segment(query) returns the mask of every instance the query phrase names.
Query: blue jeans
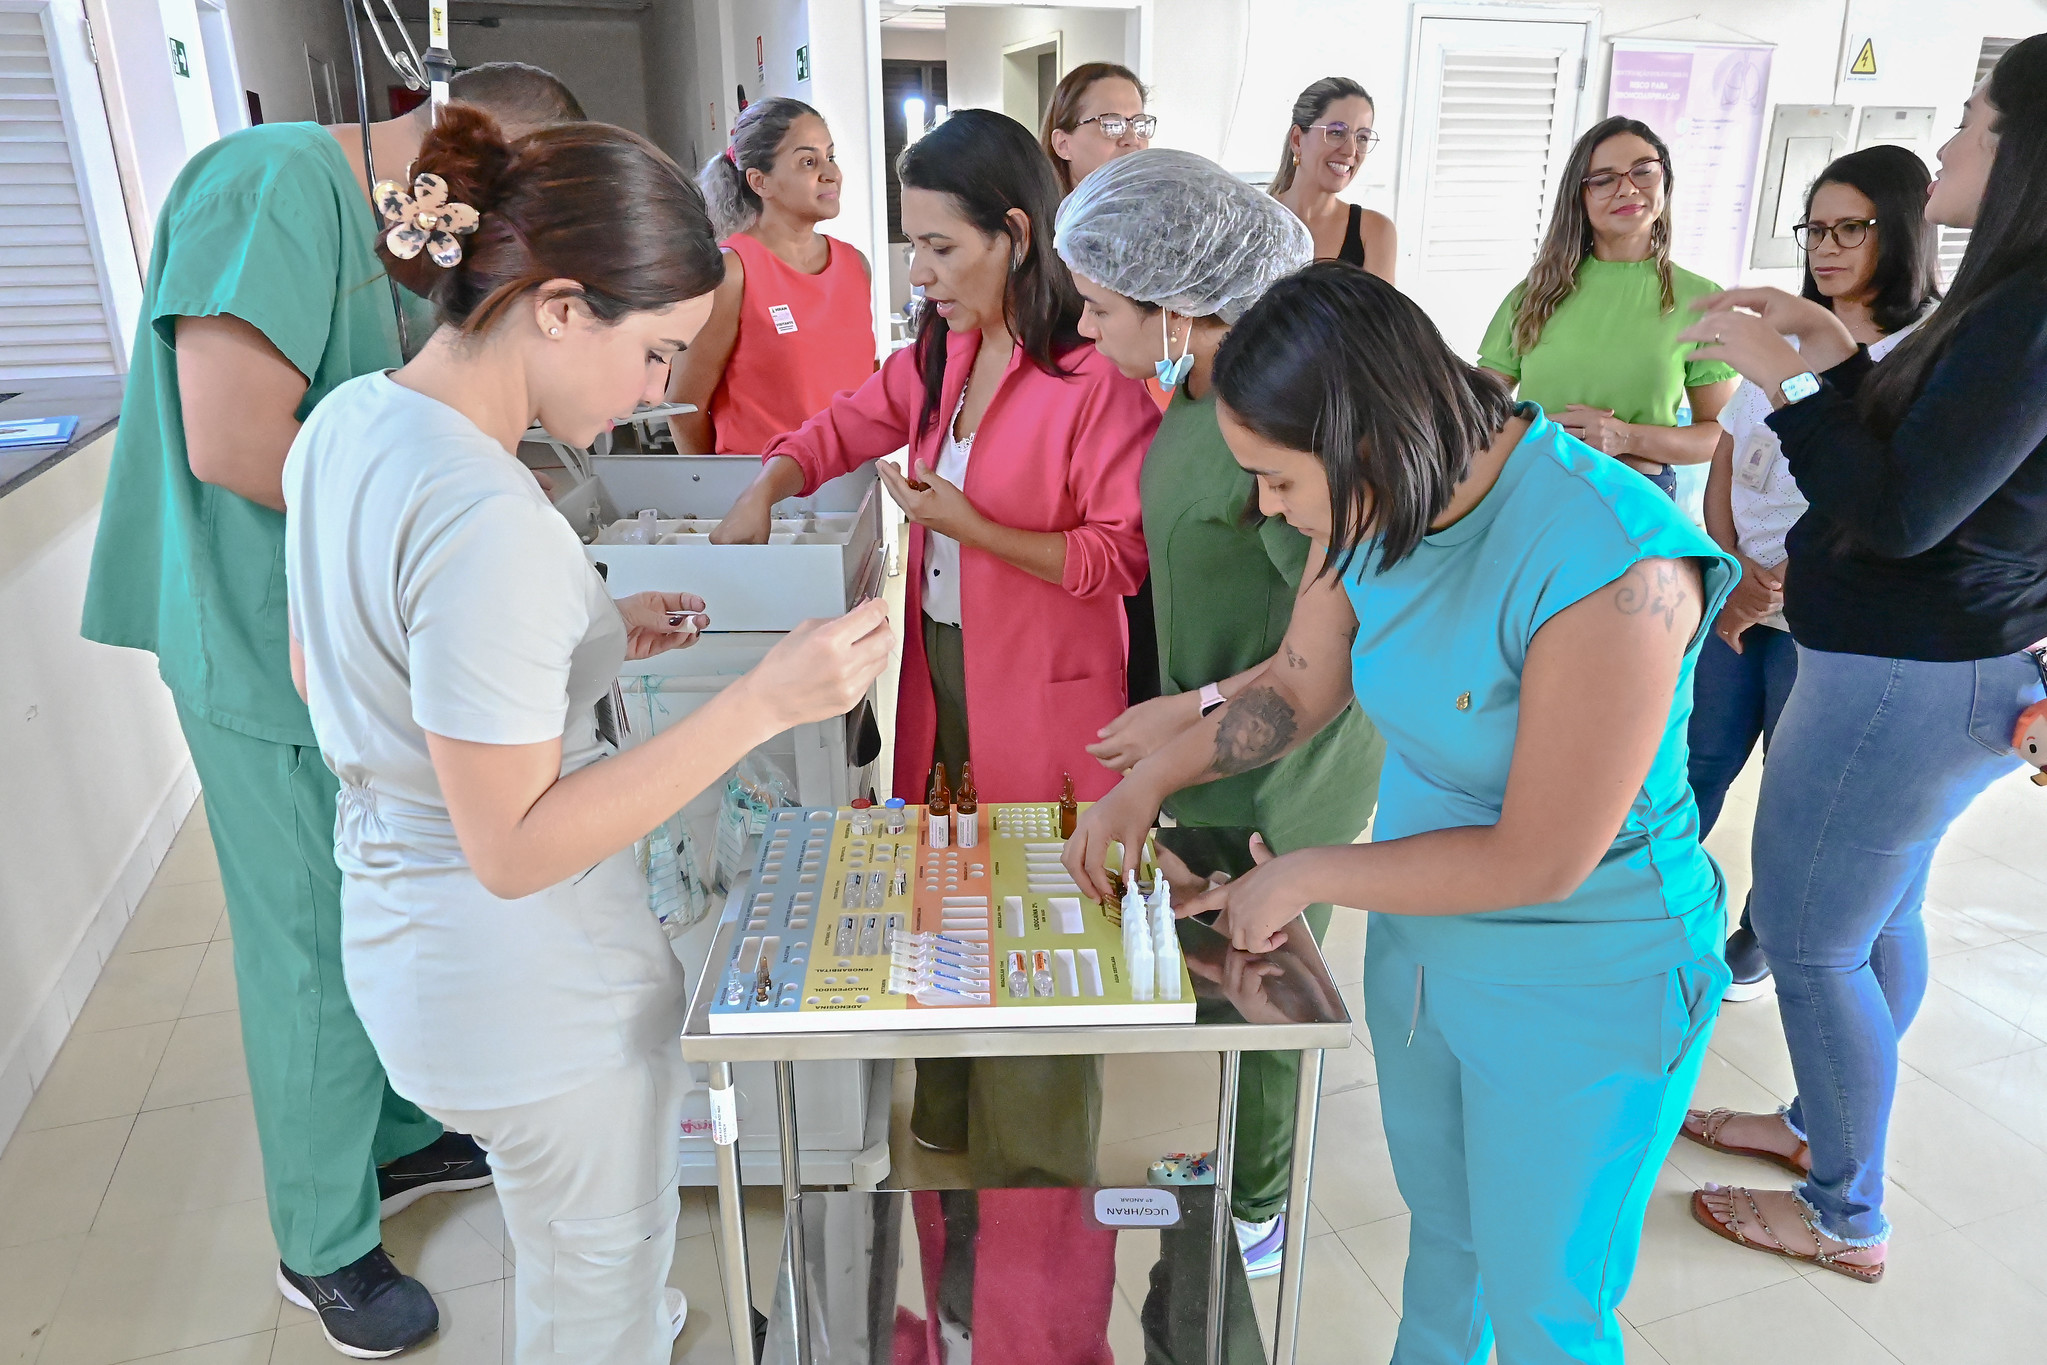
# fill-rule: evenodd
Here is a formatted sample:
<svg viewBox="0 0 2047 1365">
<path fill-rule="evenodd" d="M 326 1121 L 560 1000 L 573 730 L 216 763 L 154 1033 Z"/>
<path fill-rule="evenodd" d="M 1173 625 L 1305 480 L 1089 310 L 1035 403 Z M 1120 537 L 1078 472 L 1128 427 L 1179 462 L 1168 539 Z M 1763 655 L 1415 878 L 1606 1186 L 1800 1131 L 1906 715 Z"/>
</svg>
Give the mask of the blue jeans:
<svg viewBox="0 0 2047 1365">
<path fill-rule="evenodd" d="M 1775 977 L 1780 1011 L 1800 1095 L 1786 1116 L 1812 1149 L 1812 1175 L 1798 1191 L 1827 1235 L 1855 1246 L 1887 1241 L 1890 1226 L 1882 1213 L 1885 1143 L 1897 1072 L 1897 1044 L 1921 1004 L 1927 981 L 1927 951 L 1921 908 L 1934 851 L 1946 830 L 1984 788 L 2020 765 L 2009 744 L 2018 712 L 2041 695 L 2037 669 L 2025 654 L 1952 664 L 1819 652 L 1800 647 L 1796 684 L 1780 719 L 1762 785 L 1754 842 L 1753 926 Z"/>
<path fill-rule="evenodd" d="M 1695 673 L 1694 702 L 1689 728 L 1689 778 L 1698 811 L 1701 840 L 1715 825 L 1727 792 L 1760 738 L 1766 754 L 1797 673 L 1797 650 L 1788 632 L 1757 624 L 1741 635 L 1742 652 L 1738 654 L 1717 635 L 1709 635 L 1699 655 Z"/>
</svg>

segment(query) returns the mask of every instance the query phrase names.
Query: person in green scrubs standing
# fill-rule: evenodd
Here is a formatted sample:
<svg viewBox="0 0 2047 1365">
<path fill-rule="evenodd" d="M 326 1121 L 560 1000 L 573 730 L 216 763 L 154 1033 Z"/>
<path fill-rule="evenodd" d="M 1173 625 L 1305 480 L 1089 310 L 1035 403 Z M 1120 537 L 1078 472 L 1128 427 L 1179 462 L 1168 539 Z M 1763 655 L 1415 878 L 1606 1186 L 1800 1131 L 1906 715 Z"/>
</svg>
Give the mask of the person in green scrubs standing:
<svg viewBox="0 0 2047 1365">
<path fill-rule="evenodd" d="M 1715 419 L 1739 386 L 1739 375 L 1718 361 L 1696 359 L 1678 337 L 1692 319 L 1691 301 L 1718 292 L 1720 286 L 1671 262 L 1671 166 L 1668 148 L 1651 128 L 1635 120 L 1615 116 L 1596 125 L 1580 138 L 1565 169 L 1551 221 L 1531 272 L 1501 303 L 1482 341 L 1478 365 L 1503 376 L 1522 399 L 1537 403 L 1564 431 L 1641 472 L 1675 498 L 1678 466 L 1698 467 L 1697 488 L 1723 433 Z M 1692 424 L 1678 427 L 1679 408 L 1688 404 Z"/>
<path fill-rule="evenodd" d="M 392 291 L 374 251 L 378 231 L 358 126 L 261 125 L 216 141 L 186 163 L 160 212 L 86 596 L 82 630 L 87 639 L 156 653 L 200 779 L 227 900 L 245 1052 L 284 1297 L 318 1313 L 330 1343 L 358 1359 L 393 1355 L 434 1332 L 439 1316 L 427 1289 L 394 1267 L 381 1246 L 380 1220 L 427 1193 L 487 1185 L 491 1174 L 476 1143 L 441 1126 L 393 1091 L 345 992 L 340 963 L 340 877 L 333 854 L 337 789 L 290 676 L 281 469 L 302 421 L 334 386 L 403 363 Z M 567 88 L 539 68 L 501 62 L 459 73 L 451 91 L 520 131 L 584 116 Z M 379 173 L 402 177 L 431 119 L 424 108 L 369 128 Z M 432 330 L 425 303 L 406 294 L 414 345 Z"/>
<path fill-rule="evenodd" d="M 1107 726 L 1090 752 L 1117 772 L 1125 772 L 1217 709 L 1281 651 L 1311 549 L 1308 538 L 1281 519 L 1258 516 L 1255 480 L 1231 456 L 1218 424 L 1211 369 L 1231 325 L 1278 279 L 1308 264 L 1314 251 L 1307 229 L 1283 205 L 1198 154 L 1159 149 L 1134 152 L 1095 171 L 1064 201 L 1054 240 L 1086 302 L 1080 330 L 1131 379 L 1155 377 L 1173 395 L 1143 464 L 1140 489 L 1155 601 L 1161 696 L 1131 708 Z M 1277 762 L 1174 794 L 1165 807 L 1179 825 L 1231 830 L 1246 869 L 1252 832 L 1276 850 L 1350 843 L 1373 816 L 1384 745 L 1371 721 L 1353 704 L 1315 737 Z M 1244 1053 L 1240 1077 L 1233 1210 L 1250 1277 L 1278 1273 L 1283 1246 L 1298 1053 Z M 1329 924 L 1331 905 L 1319 902 L 1305 912 L 1318 940 Z"/>
</svg>

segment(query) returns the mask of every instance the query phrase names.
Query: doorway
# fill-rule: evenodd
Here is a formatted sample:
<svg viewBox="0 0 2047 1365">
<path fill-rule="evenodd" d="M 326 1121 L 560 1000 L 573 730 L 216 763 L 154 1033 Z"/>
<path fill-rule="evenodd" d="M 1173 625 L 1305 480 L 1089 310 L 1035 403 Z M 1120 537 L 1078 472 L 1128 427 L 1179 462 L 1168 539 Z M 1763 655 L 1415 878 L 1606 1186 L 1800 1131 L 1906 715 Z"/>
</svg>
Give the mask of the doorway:
<svg viewBox="0 0 2047 1365">
<path fill-rule="evenodd" d="M 1410 103 L 1398 212 L 1401 288 L 1428 312 L 1456 352 L 1475 357 L 1487 324 L 1501 300 L 1527 274 L 1539 246 L 1560 176 L 1580 128 L 1593 16 L 1580 11 L 1543 11 L 1523 6 L 1501 18 L 1416 14 L 1409 81 Z"/>
<path fill-rule="evenodd" d="M 234 48 L 226 0 L 195 0 L 205 67 L 219 134 L 225 136 L 250 125 L 250 106 L 242 85 Z"/>
<path fill-rule="evenodd" d="M 1002 111 L 1035 132 L 1040 128 L 1058 83 L 1066 69 L 1063 57 L 1064 44 L 1062 31 L 1055 30 L 1047 34 L 1005 45 L 1003 49 L 1002 82 Z"/>
</svg>

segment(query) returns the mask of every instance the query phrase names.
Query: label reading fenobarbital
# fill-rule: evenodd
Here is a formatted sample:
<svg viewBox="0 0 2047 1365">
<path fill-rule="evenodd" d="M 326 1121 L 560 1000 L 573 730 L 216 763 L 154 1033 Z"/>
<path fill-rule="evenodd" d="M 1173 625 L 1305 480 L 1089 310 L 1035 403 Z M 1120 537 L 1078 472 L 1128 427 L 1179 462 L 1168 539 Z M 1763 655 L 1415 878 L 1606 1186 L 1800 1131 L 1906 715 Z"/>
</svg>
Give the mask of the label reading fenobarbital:
<svg viewBox="0 0 2047 1365">
<path fill-rule="evenodd" d="M 1148 1227 L 1160 1228 L 1177 1226 L 1181 1220 L 1179 1204 L 1173 1191 L 1159 1187 L 1099 1188 L 1094 1195 L 1094 1210 L 1096 1221 L 1108 1228 Z"/>
<path fill-rule="evenodd" d="M 715 1145 L 733 1145 L 740 1133 L 736 1109 L 736 1088 L 719 1089 L 714 1087 L 707 1090 L 710 1103 L 712 1138 Z"/>
</svg>

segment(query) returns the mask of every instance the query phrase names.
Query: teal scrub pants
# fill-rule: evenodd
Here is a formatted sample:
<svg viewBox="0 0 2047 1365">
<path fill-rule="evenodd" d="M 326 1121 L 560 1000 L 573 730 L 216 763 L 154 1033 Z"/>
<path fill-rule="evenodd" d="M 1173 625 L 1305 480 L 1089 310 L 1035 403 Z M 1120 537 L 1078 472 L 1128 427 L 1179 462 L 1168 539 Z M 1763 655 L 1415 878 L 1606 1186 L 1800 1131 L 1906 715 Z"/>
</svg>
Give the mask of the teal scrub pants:
<svg viewBox="0 0 2047 1365">
<path fill-rule="evenodd" d="M 338 782 L 316 748 L 270 742 L 213 724 L 180 704 L 179 719 L 201 781 L 231 928 L 241 1026 L 272 1227 L 283 1264 L 303 1275 L 326 1275 L 360 1258 L 382 1242 L 376 1167 L 427 1146 L 441 1134 L 442 1126 L 393 1091 L 346 992 L 341 965 L 341 876 L 332 854 Z"/>
<path fill-rule="evenodd" d="M 1421 968 L 1413 957 L 1373 935 L 1366 954 L 1365 992 L 1385 1129 L 1397 1185 L 1412 1214 L 1403 1308 L 1393 1365 L 1483 1365 L 1497 1342 L 1500 1365 L 1625 1365 L 1617 1308 L 1631 1282 L 1650 1193 L 1693 1094 L 1728 973 L 1722 961 L 1707 960 L 1646 979 L 1608 985 L 1517 985 L 1475 981 Z"/>
</svg>

